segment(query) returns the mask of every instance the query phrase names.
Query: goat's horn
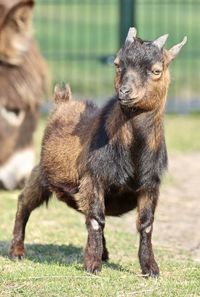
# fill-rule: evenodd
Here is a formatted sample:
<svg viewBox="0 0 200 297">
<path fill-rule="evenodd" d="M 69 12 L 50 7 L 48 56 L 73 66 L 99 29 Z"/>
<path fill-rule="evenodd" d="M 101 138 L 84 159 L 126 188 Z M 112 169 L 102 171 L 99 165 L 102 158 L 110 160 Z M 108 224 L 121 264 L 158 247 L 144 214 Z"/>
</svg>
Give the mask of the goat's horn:
<svg viewBox="0 0 200 297">
<path fill-rule="evenodd" d="M 177 44 L 170 49 L 169 52 L 172 57 L 175 57 L 180 51 L 182 47 L 186 44 L 187 40 L 187 36 L 184 36 L 183 41 L 178 44 Z"/>
<path fill-rule="evenodd" d="M 137 31 L 135 27 L 130 27 L 126 38 L 126 42 L 131 42 L 131 44 L 136 36 L 137 32 Z"/>
<path fill-rule="evenodd" d="M 162 49 L 164 46 L 169 35 L 167 34 L 161 36 L 160 37 L 153 41 L 154 46 L 155 45 L 160 49 Z"/>
</svg>

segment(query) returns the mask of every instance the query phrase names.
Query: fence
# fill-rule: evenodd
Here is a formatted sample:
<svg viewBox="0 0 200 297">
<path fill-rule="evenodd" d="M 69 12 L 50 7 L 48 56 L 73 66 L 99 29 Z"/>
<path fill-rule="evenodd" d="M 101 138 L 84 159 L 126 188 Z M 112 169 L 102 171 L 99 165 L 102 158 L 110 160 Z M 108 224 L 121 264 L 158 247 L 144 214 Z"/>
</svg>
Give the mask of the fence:
<svg viewBox="0 0 200 297">
<path fill-rule="evenodd" d="M 113 88 L 114 68 L 112 64 L 113 58 L 120 45 L 120 3 L 124 5 L 131 0 L 38 0 L 35 8 L 34 21 L 36 36 L 44 55 L 48 60 L 54 81 L 68 81 L 77 97 L 86 98 L 94 97 L 98 102 L 113 94 Z M 181 41 L 184 35 L 188 35 L 188 43 L 172 66 L 172 80 L 169 97 L 173 99 L 182 100 L 191 102 L 200 99 L 200 26 L 199 18 L 200 12 L 200 0 L 135 0 L 131 3 L 133 11 L 133 21 L 137 28 L 140 37 L 149 40 L 153 39 L 165 33 L 169 33 L 169 39 L 165 47 L 169 47 Z"/>
</svg>

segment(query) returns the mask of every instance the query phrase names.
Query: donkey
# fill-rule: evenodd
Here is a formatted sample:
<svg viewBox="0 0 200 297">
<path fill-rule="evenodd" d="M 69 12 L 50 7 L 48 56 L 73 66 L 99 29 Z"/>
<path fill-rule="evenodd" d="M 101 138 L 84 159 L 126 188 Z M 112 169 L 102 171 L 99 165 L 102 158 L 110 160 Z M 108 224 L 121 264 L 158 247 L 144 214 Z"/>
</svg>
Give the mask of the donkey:
<svg viewBox="0 0 200 297">
<path fill-rule="evenodd" d="M 48 77 L 46 64 L 40 53 L 32 36 L 32 24 L 31 20 L 34 1 L 26 0 L 0 0 L 0 86 L 1 84 L 0 93 L 0 189 L 12 190 L 22 186 L 30 173 L 34 164 L 33 132 L 35 131 L 42 99 L 48 88 Z"/>
</svg>

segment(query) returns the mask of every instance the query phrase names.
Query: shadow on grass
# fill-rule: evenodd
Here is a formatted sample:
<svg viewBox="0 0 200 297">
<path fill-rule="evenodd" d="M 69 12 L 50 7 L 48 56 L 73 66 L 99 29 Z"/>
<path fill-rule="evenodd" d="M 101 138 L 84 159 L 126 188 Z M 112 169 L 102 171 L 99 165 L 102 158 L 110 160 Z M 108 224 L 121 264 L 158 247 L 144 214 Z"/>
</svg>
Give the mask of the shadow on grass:
<svg viewBox="0 0 200 297">
<path fill-rule="evenodd" d="M 71 244 L 67 245 L 45 244 L 26 244 L 26 259 L 32 261 L 36 263 L 40 263 L 55 264 L 62 265 L 79 264 L 83 264 L 83 253 L 83 248 L 72 245 Z M 114 263 L 109 261 L 110 262 L 103 262 L 103 266 L 115 270 L 129 273 L 133 273 L 118 263 Z M 8 241 L 0 241 L 0 256 L 7 258 L 9 258 L 9 254 L 10 242 Z M 83 265 L 81 267 L 77 266 L 77 270 L 83 270 Z"/>
<path fill-rule="evenodd" d="M 83 258 L 82 253 L 82 248 L 69 244 L 69 245 L 44 244 L 43 244 L 26 244 L 27 255 L 26 257 L 27 259 L 35 262 L 44 263 L 68 264 L 77 263 L 81 263 Z"/>
<path fill-rule="evenodd" d="M 82 267 L 77 266 L 77 270 L 83 270 L 83 248 L 77 247 L 71 244 L 67 245 L 61 244 L 63 245 L 51 244 L 26 244 L 26 259 L 33 262 L 38 263 L 54 264 L 63 265 L 78 264 L 82 264 Z M 133 272 L 122 265 L 108 261 L 109 262 L 103 262 L 103 266 L 107 268 L 132 274 Z M 0 241 L 0 256 L 7 258 L 9 258 L 10 241 Z"/>
<path fill-rule="evenodd" d="M 103 262 L 103 266 L 104 266 L 113 270 L 124 272 L 131 274 L 133 274 L 133 271 L 130 270 L 124 267 L 124 266 L 117 263 L 114 263 L 109 261 L 107 262 Z"/>
<path fill-rule="evenodd" d="M 65 264 L 80 263 L 83 261 L 83 257 L 82 253 L 83 249 L 70 244 L 68 245 L 46 244 L 25 244 L 26 252 L 26 259 L 34 262 L 41 263 L 48 263 Z M 10 243 L 9 241 L 0 241 L 0 256 L 7 257 L 9 257 L 9 253 Z"/>
</svg>

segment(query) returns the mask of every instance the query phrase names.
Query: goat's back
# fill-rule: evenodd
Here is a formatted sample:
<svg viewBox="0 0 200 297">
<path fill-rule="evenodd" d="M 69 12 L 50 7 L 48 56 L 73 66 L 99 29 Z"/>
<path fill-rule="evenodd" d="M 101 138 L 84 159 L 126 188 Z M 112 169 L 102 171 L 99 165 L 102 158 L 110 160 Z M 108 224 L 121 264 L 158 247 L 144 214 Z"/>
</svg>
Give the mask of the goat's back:
<svg viewBox="0 0 200 297">
<path fill-rule="evenodd" d="M 78 162 L 81 153 L 86 145 L 92 130 L 92 123 L 94 118 L 98 111 L 98 109 L 94 104 L 87 102 L 80 102 L 72 100 L 70 101 L 61 103 L 56 106 L 54 111 L 48 122 L 44 135 L 41 156 L 41 165 L 45 176 L 51 186 L 61 188 L 65 185 L 70 184 L 69 188 L 77 187 L 79 181 Z"/>
</svg>

